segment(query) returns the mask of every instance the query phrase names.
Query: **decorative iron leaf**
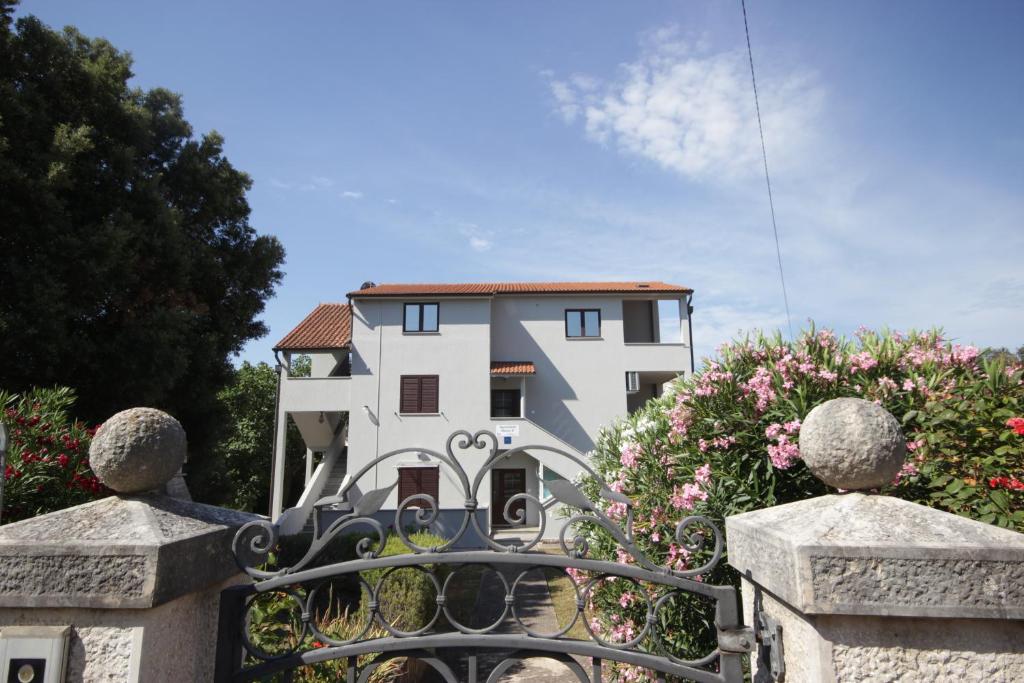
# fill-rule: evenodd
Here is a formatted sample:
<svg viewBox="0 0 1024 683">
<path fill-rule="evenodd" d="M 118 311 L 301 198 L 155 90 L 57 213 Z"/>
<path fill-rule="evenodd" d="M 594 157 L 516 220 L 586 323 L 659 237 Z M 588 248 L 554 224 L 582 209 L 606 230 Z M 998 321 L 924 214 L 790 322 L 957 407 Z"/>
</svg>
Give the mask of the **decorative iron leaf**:
<svg viewBox="0 0 1024 683">
<path fill-rule="evenodd" d="M 630 498 L 621 493 L 612 490 L 604 486 L 603 485 L 600 491 L 600 495 L 605 499 L 613 502 L 625 504 L 630 506 L 634 505 Z"/>
<path fill-rule="evenodd" d="M 548 487 L 550 492 L 555 499 L 567 505 L 578 508 L 584 511 L 590 511 L 594 509 L 593 503 L 580 491 L 578 487 L 566 480 L 556 480 L 548 483 Z"/>
<path fill-rule="evenodd" d="M 354 511 L 357 516 L 369 516 L 379 511 L 387 499 L 390 493 L 397 484 L 397 480 L 395 483 L 385 488 L 373 490 L 366 493 L 354 504 Z"/>
</svg>

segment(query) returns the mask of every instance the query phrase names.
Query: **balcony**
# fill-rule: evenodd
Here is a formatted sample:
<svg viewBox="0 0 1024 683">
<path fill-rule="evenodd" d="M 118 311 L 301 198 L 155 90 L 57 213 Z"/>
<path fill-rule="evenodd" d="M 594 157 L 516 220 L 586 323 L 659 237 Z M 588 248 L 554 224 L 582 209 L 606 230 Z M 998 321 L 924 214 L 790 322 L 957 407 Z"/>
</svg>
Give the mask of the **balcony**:
<svg viewBox="0 0 1024 683">
<path fill-rule="evenodd" d="M 280 399 L 282 408 L 288 412 L 342 412 L 350 410 L 351 396 L 351 377 L 324 377 L 310 378 L 282 377 Z"/>
<path fill-rule="evenodd" d="M 624 370 L 643 372 L 668 372 L 676 374 L 682 373 L 689 368 L 690 360 L 690 353 L 689 346 L 680 342 L 673 343 L 626 343 L 623 352 Z"/>
</svg>

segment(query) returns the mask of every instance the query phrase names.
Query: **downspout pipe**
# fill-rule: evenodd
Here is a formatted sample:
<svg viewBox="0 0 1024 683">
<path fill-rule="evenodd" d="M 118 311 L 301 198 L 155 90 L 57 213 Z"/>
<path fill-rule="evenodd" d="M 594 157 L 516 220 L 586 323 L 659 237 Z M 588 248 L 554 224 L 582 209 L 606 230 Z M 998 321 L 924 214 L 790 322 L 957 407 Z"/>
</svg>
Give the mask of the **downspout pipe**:
<svg viewBox="0 0 1024 683">
<path fill-rule="evenodd" d="M 691 375 L 696 372 L 695 361 L 695 357 L 692 321 L 692 316 L 694 308 L 692 304 L 693 296 L 692 291 L 687 297 L 686 301 L 687 309 L 688 332 L 691 361 Z"/>
</svg>

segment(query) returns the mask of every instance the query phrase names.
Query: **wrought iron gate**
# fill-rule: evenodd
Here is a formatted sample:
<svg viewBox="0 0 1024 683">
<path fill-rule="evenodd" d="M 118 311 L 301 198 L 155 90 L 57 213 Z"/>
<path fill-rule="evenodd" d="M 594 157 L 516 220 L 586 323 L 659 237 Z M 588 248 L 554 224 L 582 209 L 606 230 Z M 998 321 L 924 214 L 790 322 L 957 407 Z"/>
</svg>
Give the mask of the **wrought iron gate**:
<svg viewBox="0 0 1024 683">
<path fill-rule="evenodd" d="M 259 680 L 306 665 L 340 660 L 348 683 L 368 681 L 374 670 L 398 656 L 418 659 L 450 683 L 460 680 L 449 662 L 461 657 L 468 682 L 496 681 L 519 661 L 543 656 L 564 664 L 567 680 L 598 683 L 608 661 L 649 669 L 662 681 L 667 676 L 703 682 L 729 682 L 743 680 L 743 657 L 754 648 L 754 632 L 742 625 L 738 592 L 731 586 L 712 585 L 700 579 L 721 560 L 723 535 L 709 518 L 692 516 L 677 525 L 674 539 L 694 557 L 701 551 L 707 559 L 699 566 L 678 570 L 656 564 L 635 545 L 632 504 L 627 497 L 612 490 L 585 461 L 565 451 L 545 446 L 523 446 L 500 452 L 494 433 L 457 431 L 448 438 L 444 453 L 418 447 L 396 450 L 374 459 L 353 476 L 349 488 L 379 464 L 403 454 L 424 453 L 436 459 L 459 484 L 465 497 L 459 529 L 437 547 L 420 547 L 402 526 L 403 513 L 416 503 L 415 520 L 423 528 L 435 523 L 441 510 L 437 499 L 420 493 L 398 503 L 393 527 L 384 528 L 378 514 L 396 484 L 364 493 L 348 510 L 324 528 L 314 516 L 314 536 L 304 556 L 290 567 L 268 569 L 266 564 L 279 542 L 277 527 L 267 521 L 252 522 L 238 530 L 232 549 L 240 566 L 255 582 L 222 592 L 216 670 L 217 683 Z M 504 517 L 510 523 L 524 520 L 516 502 L 523 499 L 539 512 L 539 530 L 525 543 L 507 546 L 487 536 L 476 514 L 479 487 L 491 469 L 519 453 L 542 450 L 573 461 L 595 482 L 599 497 L 626 510 L 621 527 L 577 486 L 566 480 L 547 482 L 553 498 L 575 509 L 558 534 L 560 555 L 536 551 L 548 522 L 544 502 L 526 492 L 508 499 Z M 525 575 L 542 567 L 566 575 L 576 593 L 576 614 L 555 633 L 538 633 L 523 622 L 517 603 L 517 590 Z M 680 594 L 713 601 L 717 646 L 702 658 L 678 659 L 665 645 L 659 615 Z M 428 577 L 436 593 L 436 609 L 429 623 L 415 630 L 401 631 L 382 616 L 378 599 L 387 576 L 403 568 L 412 568 Z M 449 606 L 457 569 L 477 565 L 494 568 L 504 591 L 504 610 L 496 621 L 480 629 L 459 621 Z M 620 642 L 611 641 L 585 617 L 591 594 L 604 580 L 625 580 L 646 604 L 646 617 L 639 630 Z M 366 621 L 344 640 L 333 637 L 317 623 L 315 607 L 329 581 L 351 576 L 369 602 Z M 252 640 L 250 629 L 258 595 L 281 593 L 290 604 L 295 637 L 284 650 L 268 651 Z M 613 538 L 621 550 L 619 562 L 588 559 L 588 542 L 582 535 L 566 538 L 580 524 L 599 527 Z M 358 558 L 318 567 L 314 564 L 334 538 L 368 527 L 373 532 L 355 545 Z M 471 481 L 459 460 L 474 455 L 471 449 L 487 449 L 488 456 Z M 384 557 L 376 555 L 394 533 L 410 552 Z M 460 550 L 455 548 L 472 528 L 488 549 Z M 481 671 L 480 654 L 500 652 L 500 660 L 488 671 Z M 580 621 L 588 638 L 568 637 L 568 631 Z M 376 570 L 384 575 L 372 586 L 363 578 L 363 573 Z M 366 637 L 374 624 L 387 635 Z M 585 574 L 589 577 L 577 584 L 571 577 Z M 497 568 L 514 573 L 511 582 Z M 512 625 L 517 633 L 501 632 Z M 456 448 L 468 453 L 455 457 Z"/>
</svg>

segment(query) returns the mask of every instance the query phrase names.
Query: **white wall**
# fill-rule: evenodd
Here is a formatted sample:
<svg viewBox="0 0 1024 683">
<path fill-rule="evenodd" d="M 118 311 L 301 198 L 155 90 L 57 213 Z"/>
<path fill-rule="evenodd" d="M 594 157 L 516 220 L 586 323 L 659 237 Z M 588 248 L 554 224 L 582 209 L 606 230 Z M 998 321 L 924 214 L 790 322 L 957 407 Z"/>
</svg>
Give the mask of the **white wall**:
<svg viewBox="0 0 1024 683">
<path fill-rule="evenodd" d="M 446 438 L 456 429 L 479 429 L 489 423 L 490 357 L 489 340 L 490 302 L 487 298 L 441 299 L 439 311 L 439 332 L 432 334 L 404 334 L 402 328 L 403 300 L 377 299 L 355 300 L 353 308 L 353 358 L 348 470 L 351 474 L 378 455 L 400 448 L 422 446 L 443 452 Z M 438 415 L 399 415 L 400 376 L 421 374 L 438 375 Z M 391 485 L 397 477 L 396 464 L 418 460 L 414 453 L 394 457 L 359 481 L 362 491 Z M 444 506 L 461 506 L 464 498 L 461 488 L 445 477 L 443 467 L 438 490 Z M 475 450 L 467 457 L 466 469 L 475 474 L 473 459 L 484 460 L 485 452 Z M 479 496 L 482 505 L 486 505 L 490 497 L 489 481 L 485 481 Z M 387 507 L 397 506 L 397 490 L 390 495 Z"/>
<path fill-rule="evenodd" d="M 422 447 L 443 451 L 447 437 L 455 430 L 493 429 L 498 424 L 515 424 L 515 418 L 490 419 L 490 361 L 527 361 L 536 364 L 536 374 L 525 379 L 525 409 L 519 436 L 510 447 L 537 443 L 564 449 L 566 444 L 583 455 L 592 449 L 599 429 L 626 414 L 625 371 L 646 369 L 654 362 L 661 371 L 690 371 L 688 346 L 633 347 L 623 343 L 623 298 L 594 296 L 535 297 L 440 298 L 438 333 L 405 335 L 402 330 L 403 304 L 417 299 L 354 299 L 353 304 L 353 346 L 348 471 L 352 476 L 377 456 L 396 449 Z M 399 415 L 400 379 L 401 375 L 438 375 L 438 415 Z M 361 492 L 392 485 L 397 479 L 397 466 L 431 461 L 429 457 L 412 451 L 394 457 L 372 469 L 357 482 Z M 566 308 L 600 309 L 602 318 L 601 338 L 570 339 L 564 334 Z M 442 466 L 439 487 L 441 508 L 461 509 L 465 494 L 446 468 Z M 578 474 L 578 466 L 555 454 L 538 452 L 535 458 L 568 479 Z M 486 458 L 487 450 L 455 451 L 471 482 Z M 536 459 L 523 455 L 517 457 L 527 463 L 528 492 L 539 494 Z M 485 477 L 476 495 L 481 509 L 491 506 L 490 477 Z M 399 503 L 395 489 L 384 506 L 392 509 Z M 642 356 L 644 367 L 629 367 Z M 518 378 L 507 383 L 518 387 Z"/>
</svg>

